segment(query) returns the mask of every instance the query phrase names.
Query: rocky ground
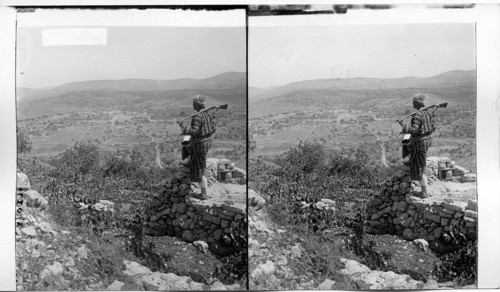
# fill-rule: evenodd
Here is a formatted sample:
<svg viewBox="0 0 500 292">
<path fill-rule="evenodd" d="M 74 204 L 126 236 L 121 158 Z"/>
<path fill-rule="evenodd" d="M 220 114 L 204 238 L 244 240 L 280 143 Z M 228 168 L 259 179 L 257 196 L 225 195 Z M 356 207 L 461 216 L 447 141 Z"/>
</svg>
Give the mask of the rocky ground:
<svg viewBox="0 0 500 292">
<path fill-rule="evenodd" d="M 225 285 L 211 276 L 215 268 L 221 262 L 207 250 L 207 246 L 200 242 L 188 243 L 176 238 L 143 236 L 144 246 L 154 242 L 154 251 L 158 254 L 164 254 L 167 273 L 156 272 L 142 264 L 142 260 L 127 252 L 126 241 L 130 234 L 121 234 L 119 230 L 106 230 L 97 236 L 83 227 L 62 227 L 55 223 L 48 208 L 48 201 L 34 190 L 31 190 L 27 176 L 18 174 L 18 207 L 20 211 L 16 219 L 18 226 L 16 233 L 16 264 L 17 290 L 186 290 L 241 290 L 246 288 L 239 284 Z M 90 206 L 96 212 L 114 212 L 114 202 L 103 201 Z M 220 196 L 220 198 L 228 199 L 228 197 Z"/>
<path fill-rule="evenodd" d="M 430 197 L 438 199 L 452 199 L 460 201 L 477 200 L 477 187 L 476 182 L 463 182 L 465 183 L 448 181 L 434 180 L 428 187 L 428 192 Z"/>
<path fill-rule="evenodd" d="M 453 288 L 453 283 L 439 283 L 430 275 L 435 262 L 439 260 L 429 249 L 424 250 L 416 243 L 388 235 L 380 236 L 366 235 L 366 240 L 374 241 L 378 252 L 392 254 L 385 264 L 389 269 L 385 271 L 373 270 L 360 263 L 354 254 L 352 258 L 336 257 L 324 262 L 328 267 L 323 267 L 315 262 L 311 248 L 314 244 L 311 238 L 301 238 L 283 226 L 278 226 L 270 220 L 265 207 L 265 200 L 253 190 L 249 190 L 249 227 L 250 231 L 249 248 L 249 287 L 253 290 L 317 290 L 390 289 L 446 289 Z M 335 236 L 337 241 L 340 245 L 345 236 Z M 335 254 L 334 250 L 327 253 Z"/>
</svg>

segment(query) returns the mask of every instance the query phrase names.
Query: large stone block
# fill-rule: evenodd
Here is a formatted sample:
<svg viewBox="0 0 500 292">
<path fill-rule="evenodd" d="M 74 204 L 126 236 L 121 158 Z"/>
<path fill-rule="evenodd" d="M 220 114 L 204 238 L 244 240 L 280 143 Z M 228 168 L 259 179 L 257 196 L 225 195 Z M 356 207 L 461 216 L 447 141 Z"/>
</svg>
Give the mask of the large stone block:
<svg viewBox="0 0 500 292">
<path fill-rule="evenodd" d="M 464 215 L 465 217 L 476 218 L 477 218 L 477 212 L 475 211 L 469 210 L 465 210 Z"/>
<path fill-rule="evenodd" d="M 467 204 L 467 205 L 466 209 L 477 212 L 478 210 L 478 205 L 477 200 L 469 200 Z"/>
<path fill-rule="evenodd" d="M 223 233 L 223 230 L 222 229 L 218 229 L 214 231 L 212 235 L 214 236 L 212 237 L 216 240 L 219 240 L 221 237 Z"/>
<path fill-rule="evenodd" d="M 477 222 L 477 218 L 468 217 L 464 216 L 463 219 L 467 222 Z"/>
<path fill-rule="evenodd" d="M 385 214 L 391 211 L 392 207 L 391 206 L 387 206 L 387 207 L 383 209 L 378 211 L 377 214 L 380 217 Z"/>
<path fill-rule="evenodd" d="M 403 227 L 408 228 L 411 224 L 412 220 L 410 216 L 406 213 L 405 213 L 400 216 L 401 220 L 401 224 Z"/>
<path fill-rule="evenodd" d="M 432 213 L 428 211 L 424 211 L 424 218 L 431 220 L 435 222 L 440 223 L 441 219 L 440 221 L 441 217 L 439 215 L 435 214 Z"/>
<path fill-rule="evenodd" d="M 450 219 L 448 218 L 441 218 L 441 226 L 448 226 L 450 223 Z"/>
<path fill-rule="evenodd" d="M 405 228 L 403 232 L 403 235 L 402 235 L 404 239 L 409 240 L 413 240 L 415 239 L 415 235 L 414 231 L 410 228 Z"/>
<path fill-rule="evenodd" d="M 450 218 L 450 219 L 454 217 L 452 216 L 454 215 L 446 213 L 442 211 L 438 213 L 440 214 L 439 215 L 442 217 L 446 218 Z"/>
<path fill-rule="evenodd" d="M 183 191 L 191 187 L 187 184 L 183 183 L 181 183 L 178 188 L 179 188 L 179 190 Z"/>
<path fill-rule="evenodd" d="M 452 211 L 459 212 L 464 212 L 466 208 L 467 204 L 466 202 L 456 201 L 454 202 L 449 203 L 445 202 L 443 204 L 444 208 L 445 208 Z"/>
<path fill-rule="evenodd" d="M 220 220 L 221 220 L 220 218 L 207 213 L 206 213 L 204 214 L 203 215 L 203 219 L 210 222 L 214 223 L 218 225 L 220 225 Z"/>
<path fill-rule="evenodd" d="M 225 228 L 230 226 L 230 221 L 226 220 L 221 220 L 221 227 Z"/>
<path fill-rule="evenodd" d="M 26 191 L 25 192 L 25 197 L 27 201 L 27 205 L 28 207 L 39 208 L 40 210 L 44 210 L 48 205 L 48 200 L 41 195 L 35 190 L 28 190 Z"/>
<path fill-rule="evenodd" d="M 404 201 L 400 201 L 397 205 L 397 210 L 398 210 L 402 212 L 406 212 L 408 207 L 408 204 Z"/>
<path fill-rule="evenodd" d="M 471 222 L 467 221 L 466 220 L 465 225 L 467 228 L 472 228 L 477 226 L 477 222 Z"/>
<path fill-rule="evenodd" d="M 188 206 L 183 202 L 180 202 L 177 207 L 176 211 L 183 214 L 187 211 Z"/>
<path fill-rule="evenodd" d="M 184 200 L 180 197 L 171 197 L 170 200 L 172 203 L 179 203 L 183 201 Z"/>
<path fill-rule="evenodd" d="M 246 213 L 245 206 L 234 206 L 236 205 L 230 206 L 228 205 L 224 205 L 222 206 L 224 210 L 231 212 L 236 214 L 236 213 L 240 214 L 244 214 Z"/>
<path fill-rule="evenodd" d="M 470 173 L 466 174 L 464 174 L 461 179 L 461 182 L 476 182 L 477 178 L 476 180 L 476 174 Z"/>
</svg>

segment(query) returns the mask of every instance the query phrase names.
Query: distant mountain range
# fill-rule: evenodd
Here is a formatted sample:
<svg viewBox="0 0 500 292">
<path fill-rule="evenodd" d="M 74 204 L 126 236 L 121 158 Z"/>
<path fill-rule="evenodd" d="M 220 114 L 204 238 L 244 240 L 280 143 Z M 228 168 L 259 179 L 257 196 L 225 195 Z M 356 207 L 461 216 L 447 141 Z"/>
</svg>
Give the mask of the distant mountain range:
<svg viewBox="0 0 500 292">
<path fill-rule="evenodd" d="M 184 78 L 171 80 L 136 79 L 116 80 L 99 80 L 75 82 L 66 84 L 60 86 L 40 89 L 36 89 L 20 87 L 17 88 L 17 97 L 18 101 L 23 101 L 47 97 L 51 97 L 68 93 L 73 93 L 85 91 L 122 91 L 127 92 L 150 91 L 179 90 L 201 90 L 224 89 L 228 88 L 239 87 L 246 84 L 246 73 L 238 72 L 226 72 L 209 78 L 201 79 Z"/>
<path fill-rule="evenodd" d="M 231 110 L 246 111 L 246 73 L 236 72 L 228 72 L 204 79 L 192 79 L 188 78 L 169 80 L 132 79 L 128 80 L 105 80 L 85 81 L 65 84 L 57 87 L 40 89 L 22 88 L 17 88 L 17 106 L 19 118 L 26 118 L 65 113 L 122 110 L 155 113 L 161 112 L 167 115 L 173 115 L 191 108 L 191 100 L 197 93 L 208 97 L 207 104 L 214 105 L 227 103 L 231 105 Z"/>
<path fill-rule="evenodd" d="M 265 88 L 249 87 L 249 101 L 255 101 L 265 99 L 265 98 L 279 96 L 299 90 L 362 90 L 385 89 L 406 89 L 429 88 L 439 88 L 454 87 L 464 85 L 471 85 L 476 83 L 476 78 L 477 74 L 476 70 L 453 70 L 435 76 L 423 78 L 413 77 L 391 78 L 357 78 L 335 79 L 326 79 L 308 80 L 295 82 L 282 86 L 277 86 L 269 88 Z"/>
</svg>

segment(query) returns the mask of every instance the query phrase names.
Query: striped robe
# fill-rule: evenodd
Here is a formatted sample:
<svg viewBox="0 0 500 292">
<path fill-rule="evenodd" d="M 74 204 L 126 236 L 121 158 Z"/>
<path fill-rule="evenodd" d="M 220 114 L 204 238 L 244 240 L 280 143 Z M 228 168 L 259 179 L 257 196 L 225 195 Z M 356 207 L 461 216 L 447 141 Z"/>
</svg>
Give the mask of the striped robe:
<svg viewBox="0 0 500 292">
<path fill-rule="evenodd" d="M 420 180 L 426 169 L 426 158 L 428 149 L 432 146 L 432 139 L 430 136 L 435 129 L 435 125 L 433 119 L 433 114 L 426 110 L 424 111 L 418 112 L 412 117 L 410 126 L 402 128 L 404 133 L 409 133 L 412 135 L 411 139 L 411 143 L 406 150 L 410 153 L 410 158 L 409 162 L 410 166 L 410 174 L 413 180 Z M 403 149 L 403 155 L 405 155 L 405 149 Z"/>
<path fill-rule="evenodd" d="M 207 153 L 211 147 L 213 142 L 212 136 L 216 129 L 213 119 L 213 114 L 209 114 L 208 112 L 203 112 L 196 115 L 192 118 L 191 125 L 185 130 L 185 134 L 191 135 L 191 140 L 189 152 L 190 154 L 190 171 L 191 181 L 200 182 L 206 167 L 206 163 Z"/>
</svg>

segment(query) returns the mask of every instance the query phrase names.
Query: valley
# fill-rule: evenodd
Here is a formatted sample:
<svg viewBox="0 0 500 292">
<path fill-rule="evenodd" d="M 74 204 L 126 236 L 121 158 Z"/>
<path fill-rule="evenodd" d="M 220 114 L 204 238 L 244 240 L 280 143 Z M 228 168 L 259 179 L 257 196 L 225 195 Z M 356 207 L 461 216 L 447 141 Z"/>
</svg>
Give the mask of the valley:
<svg viewBox="0 0 500 292">
<path fill-rule="evenodd" d="M 414 111 L 411 105 L 411 97 L 419 91 L 428 94 L 428 105 L 448 102 L 448 107 L 437 109 L 436 114 L 437 129 L 433 135 L 434 142 L 427 156 L 447 156 L 455 159 L 457 163 L 475 172 L 476 168 L 475 152 L 476 98 L 475 71 L 458 72 L 453 71 L 424 81 L 416 79 L 415 84 L 408 83 L 407 78 L 401 78 L 401 86 L 395 81 L 370 81 L 378 86 L 372 89 L 367 89 L 367 85 L 358 79 L 332 80 L 329 88 L 327 81 L 319 82 L 315 80 L 300 82 L 301 88 L 294 84 L 266 90 L 254 90 L 255 94 L 249 97 L 249 134 L 256 146 L 251 156 L 267 159 L 279 155 L 302 141 L 316 142 L 333 151 L 351 155 L 359 149 L 366 151 L 371 164 L 375 167 L 384 165 L 382 155 L 389 164 L 400 162 L 401 152 L 401 126 L 397 123 L 397 119 Z M 379 84 L 392 84 L 381 88 Z M 341 81 L 344 88 L 337 88 Z M 407 118 L 404 122 L 409 123 L 411 118 Z M 416 87 L 422 83 L 425 87 Z M 461 80 L 458 84 L 452 81 Z"/>
<path fill-rule="evenodd" d="M 127 156 L 135 150 L 140 152 L 144 158 L 142 167 L 156 167 L 167 165 L 180 158 L 181 143 L 180 128 L 176 121 L 194 113 L 191 105 L 193 96 L 199 94 L 207 97 L 207 107 L 228 103 L 228 110 L 219 110 L 215 115 L 218 130 L 214 136 L 214 144 L 209 153 L 210 157 L 225 157 L 236 161 L 240 167 L 246 167 L 246 101 L 244 73 L 234 73 L 216 78 L 193 82 L 195 88 L 175 89 L 186 83 L 185 79 L 179 84 L 170 81 L 171 88 L 159 90 L 153 86 L 150 90 L 131 91 L 117 90 L 113 82 L 109 82 L 109 89 L 105 85 L 106 81 L 100 82 L 99 91 L 94 88 L 95 82 L 82 82 L 83 84 L 64 85 L 59 88 L 28 91 L 32 94 L 18 99 L 18 129 L 26 134 L 32 142 L 33 150 L 25 156 L 32 158 L 36 157 L 45 162 L 77 143 L 91 143 L 97 145 L 102 152 L 109 153 L 119 152 Z M 135 87 L 127 90 L 139 89 L 141 82 L 133 82 Z M 144 85 L 150 83 L 143 80 Z"/>
</svg>

